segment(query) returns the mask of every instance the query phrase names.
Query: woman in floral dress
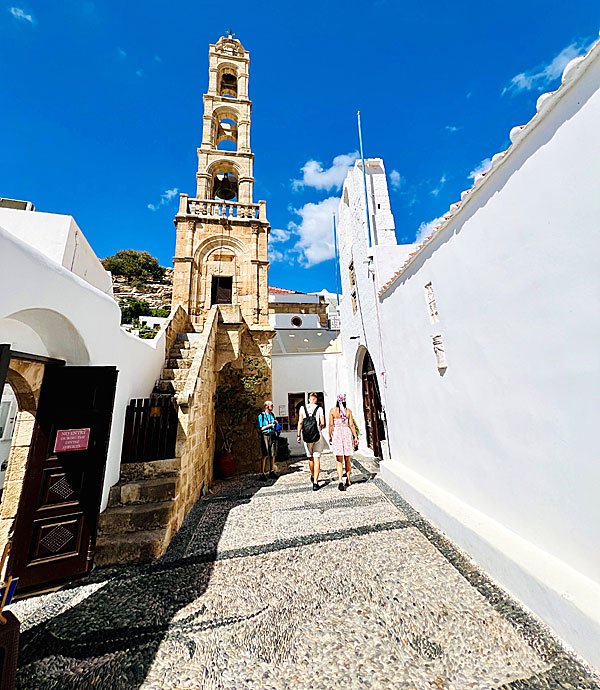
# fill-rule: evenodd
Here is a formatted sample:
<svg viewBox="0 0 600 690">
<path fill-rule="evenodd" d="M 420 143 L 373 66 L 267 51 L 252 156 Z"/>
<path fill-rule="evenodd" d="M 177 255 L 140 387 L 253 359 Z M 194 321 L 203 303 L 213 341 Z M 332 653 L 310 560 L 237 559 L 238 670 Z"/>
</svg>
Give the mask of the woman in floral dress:
<svg viewBox="0 0 600 690">
<path fill-rule="evenodd" d="M 336 406 L 331 409 L 329 415 L 329 442 L 336 457 L 336 467 L 339 481 L 338 488 L 341 491 L 345 491 L 350 484 L 351 463 L 350 457 L 358 441 L 355 430 L 353 417 L 350 409 L 345 406 L 346 396 L 340 393 L 337 397 Z M 343 466 L 345 460 L 346 478 L 346 484 L 343 483 Z"/>
</svg>

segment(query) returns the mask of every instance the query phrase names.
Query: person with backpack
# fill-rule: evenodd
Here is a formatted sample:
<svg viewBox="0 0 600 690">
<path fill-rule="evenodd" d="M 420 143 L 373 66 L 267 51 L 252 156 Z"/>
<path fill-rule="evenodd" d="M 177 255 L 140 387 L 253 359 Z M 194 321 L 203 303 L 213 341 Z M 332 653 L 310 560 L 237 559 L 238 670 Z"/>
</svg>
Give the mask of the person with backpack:
<svg viewBox="0 0 600 690">
<path fill-rule="evenodd" d="M 281 427 L 277 421 L 273 412 L 274 405 L 272 401 L 268 400 L 264 402 L 264 411 L 258 415 L 258 422 L 257 426 L 260 434 L 261 443 L 262 465 L 262 472 L 259 476 L 260 481 L 267 481 L 269 478 L 277 480 L 278 476 L 275 470 L 275 459 L 277 455 L 279 434 Z M 268 459 L 270 462 L 270 471 L 268 477 L 266 473 Z"/>
<path fill-rule="evenodd" d="M 314 491 L 319 489 L 320 458 L 323 450 L 323 440 L 321 431 L 325 426 L 325 421 L 323 409 L 318 405 L 316 393 L 310 392 L 308 398 L 309 401 L 307 405 L 300 408 L 297 432 L 297 442 L 299 443 L 303 440 L 311 474 L 311 479 Z"/>
</svg>

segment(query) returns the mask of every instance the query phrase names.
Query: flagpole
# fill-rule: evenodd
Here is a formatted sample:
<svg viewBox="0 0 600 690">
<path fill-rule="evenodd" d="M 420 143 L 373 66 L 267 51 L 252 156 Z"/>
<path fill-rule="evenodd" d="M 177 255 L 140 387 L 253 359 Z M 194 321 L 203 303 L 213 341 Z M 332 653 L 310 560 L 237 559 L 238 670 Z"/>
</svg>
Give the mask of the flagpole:
<svg viewBox="0 0 600 690">
<path fill-rule="evenodd" d="M 362 131 L 361 126 L 360 109 L 357 113 L 358 127 L 360 151 L 362 164 L 363 176 L 365 199 L 365 209 L 367 221 L 368 239 L 369 251 L 372 245 L 371 236 L 371 229 L 368 202 L 368 195 L 366 177 L 366 169 L 363 150 Z"/>
</svg>

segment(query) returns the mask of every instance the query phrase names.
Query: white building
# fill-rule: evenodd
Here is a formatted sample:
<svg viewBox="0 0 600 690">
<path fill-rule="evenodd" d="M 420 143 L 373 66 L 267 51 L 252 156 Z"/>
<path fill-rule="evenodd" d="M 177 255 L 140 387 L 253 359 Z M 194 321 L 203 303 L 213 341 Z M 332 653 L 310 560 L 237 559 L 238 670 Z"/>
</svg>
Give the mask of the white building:
<svg viewBox="0 0 600 690">
<path fill-rule="evenodd" d="M 396 246 L 382 160 L 370 159 L 366 164 L 373 247 L 369 248 L 361 164 L 357 163 L 346 179 L 339 209 L 339 242 L 343 297 L 341 304 L 343 349 L 349 372 L 348 389 L 359 419 L 365 379 L 379 386 L 381 407 L 387 414 L 387 438 L 382 446 L 381 476 L 593 664 L 600 665 L 600 474 L 596 429 L 599 412 L 600 369 L 598 356 L 600 276 L 598 272 L 600 200 L 600 46 L 598 42 L 586 56 L 568 64 L 559 91 L 539 97 L 536 116 L 526 125 L 511 130 L 511 148 L 492 157 L 492 168 L 452 205 L 430 237 L 417 247 Z M 374 365 L 365 376 L 364 365 L 367 350 Z"/>
<path fill-rule="evenodd" d="M 109 488 L 119 480 L 126 407 L 132 398 L 145 398 L 150 394 L 163 366 L 169 331 L 168 323 L 153 340 L 141 340 L 120 328 L 120 310 L 113 298 L 111 280 L 71 216 L 0 207 L 0 358 L 0 387 L 3 391 L 0 412 L 0 450 L 7 476 L 0 504 L 0 544 L 14 531 L 14 568 L 28 588 L 83 573 L 91 566 L 98 512 L 107 505 Z"/>
<path fill-rule="evenodd" d="M 329 326 L 336 326 L 335 295 L 319 293 L 307 294 L 269 287 L 270 323 L 276 330 L 272 352 L 272 373 L 274 412 L 282 424 L 282 436 L 287 438 L 292 455 L 304 454 L 303 446 L 297 444 L 296 435 L 299 408 L 307 399 L 308 393 L 316 392 L 326 415 L 335 402 L 337 393 L 340 389 L 340 381 L 345 380 L 338 329 Z"/>
</svg>

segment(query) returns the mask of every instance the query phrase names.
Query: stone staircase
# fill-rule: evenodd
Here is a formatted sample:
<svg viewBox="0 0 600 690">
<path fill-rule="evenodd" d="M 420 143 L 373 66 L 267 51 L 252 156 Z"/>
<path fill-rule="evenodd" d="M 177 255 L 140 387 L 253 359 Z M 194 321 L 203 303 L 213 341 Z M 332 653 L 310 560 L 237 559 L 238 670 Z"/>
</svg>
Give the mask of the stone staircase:
<svg viewBox="0 0 600 690">
<path fill-rule="evenodd" d="M 185 333 L 177 335 L 177 340 L 170 349 L 165 365 L 162 370 L 161 377 L 156 383 L 154 391 L 155 394 L 170 394 L 175 395 L 183 389 L 188 372 L 197 349 L 197 342 L 201 335 L 198 333 Z"/>
<path fill-rule="evenodd" d="M 173 508 L 179 489 L 180 458 L 136 463 L 125 463 L 121 465 L 120 481 L 110 489 L 108 506 L 100 516 L 95 558 L 95 565 L 134 563 L 156 559 L 162 555 L 172 536 Z M 199 333 L 185 333 L 177 336 L 177 340 L 170 349 L 159 379 L 152 394 L 174 396 L 182 390 L 196 351 Z"/>
<path fill-rule="evenodd" d="M 110 489 L 108 507 L 100 516 L 95 559 L 95 565 L 132 563 L 155 559 L 162 555 L 165 547 L 172 536 L 169 532 L 169 520 L 173 504 L 179 488 L 178 472 L 181 461 L 177 458 L 139 463 L 122 464 L 120 481 Z"/>
</svg>

